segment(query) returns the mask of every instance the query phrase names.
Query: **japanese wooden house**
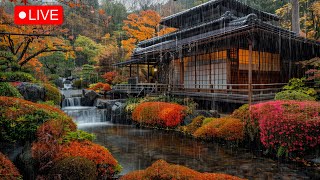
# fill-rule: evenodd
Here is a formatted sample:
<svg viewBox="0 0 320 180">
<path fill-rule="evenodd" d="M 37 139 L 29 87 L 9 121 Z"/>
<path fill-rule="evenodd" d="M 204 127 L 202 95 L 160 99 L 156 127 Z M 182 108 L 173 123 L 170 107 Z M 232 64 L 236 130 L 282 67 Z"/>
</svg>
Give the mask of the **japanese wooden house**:
<svg viewBox="0 0 320 180">
<path fill-rule="evenodd" d="M 279 16 L 254 9 L 236 0 L 213 0 L 206 3 L 162 19 L 161 25 L 177 28 L 175 32 L 143 41 L 138 44 L 130 60 L 115 64 L 120 67 L 129 67 L 131 76 L 138 76 L 132 71 L 143 71 L 148 74 L 146 79 L 148 83 L 156 82 L 162 86 L 162 90 L 174 95 L 190 97 L 207 100 L 238 103 L 249 103 L 273 99 L 275 94 L 290 78 L 303 76 L 304 71 L 295 62 L 302 60 L 307 60 L 320 55 L 320 43 L 299 36 L 292 32 L 279 27 Z M 121 90 L 131 90 L 133 85 L 119 85 L 114 88 Z M 141 82 L 134 86 L 157 88 Z"/>
</svg>

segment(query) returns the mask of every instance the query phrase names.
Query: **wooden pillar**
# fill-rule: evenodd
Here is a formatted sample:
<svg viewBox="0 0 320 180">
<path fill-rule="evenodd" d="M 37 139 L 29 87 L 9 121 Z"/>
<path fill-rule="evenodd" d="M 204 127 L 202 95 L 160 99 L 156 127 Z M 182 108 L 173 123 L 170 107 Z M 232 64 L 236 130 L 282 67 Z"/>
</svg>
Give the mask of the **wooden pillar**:
<svg viewBox="0 0 320 180">
<path fill-rule="evenodd" d="M 252 103 L 252 54 L 253 56 L 252 49 L 253 49 L 252 46 L 252 42 L 253 41 L 249 40 L 249 61 L 248 76 L 248 102 L 250 106 Z"/>
<path fill-rule="evenodd" d="M 194 58 L 194 63 L 195 69 L 194 67 L 195 75 L 195 82 L 194 80 L 195 84 L 195 88 L 197 89 L 198 88 L 197 85 L 197 56 L 195 53 Z"/>
<path fill-rule="evenodd" d="M 137 64 L 137 80 L 139 83 L 139 64 Z"/>
<path fill-rule="evenodd" d="M 183 85 L 184 83 L 184 61 L 182 60 L 180 60 L 180 84 Z"/>
<path fill-rule="evenodd" d="M 147 80 L 149 84 L 150 82 L 150 65 L 148 61 L 147 63 Z"/>
<path fill-rule="evenodd" d="M 132 77 L 132 65 L 130 63 L 129 70 L 130 77 Z"/>
</svg>

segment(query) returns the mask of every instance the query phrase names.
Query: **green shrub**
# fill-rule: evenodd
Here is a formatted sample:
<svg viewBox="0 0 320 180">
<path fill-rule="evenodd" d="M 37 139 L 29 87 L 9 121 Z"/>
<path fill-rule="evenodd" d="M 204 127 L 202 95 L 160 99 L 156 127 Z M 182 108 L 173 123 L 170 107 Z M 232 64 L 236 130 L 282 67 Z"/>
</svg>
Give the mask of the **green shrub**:
<svg viewBox="0 0 320 180">
<path fill-rule="evenodd" d="M 36 80 L 31 74 L 23 72 L 0 72 L 0 81 L 5 82 L 36 82 Z"/>
<path fill-rule="evenodd" d="M 206 118 L 203 116 L 199 116 L 195 118 L 194 118 L 190 124 L 186 126 L 184 126 L 183 131 L 184 133 L 192 135 L 196 130 L 202 126 L 203 120 Z"/>
<path fill-rule="evenodd" d="M 78 89 L 88 88 L 90 83 L 89 82 L 85 80 L 78 79 L 73 82 L 73 87 L 77 88 Z"/>
<path fill-rule="evenodd" d="M 202 126 L 205 125 L 210 122 L 218 118 L 205 118 L 203 121 Z"/>
<path fill-rule="evenodd" d="M 79 130 L 75 132 L 71 132 L 67 133 L 68 134 L 64 136 L 63 139 L 64 142 L 77 141 L 82 141 L 86 140 L 93 141 L 95 139 L 95 135 L 93 134 L 91 134 L 81 130 Z"/>
<path fill-rule="evenodd" d="M 39 126 L 43 123 L 49 120 L 54 119 L 62 120 L 63 119 L 67 119 L 71 120 L 64 112 L 57 108 L 50 106 L 35 103 L 18 98 L 0 96 L 0 141 L 6 141 L 11 142 L 22 141 L 20 142 L 29 141 L 33 141 L 35 138 L 35 133 Z"/>
<path fill-rule="evenodd" d="M 298 91 L 302 93 L 306 94 L 310 96 L 315 97 L 315 95 L 318 93 L 312 88 L 310 88 L 305 85 L 306 79 L 307 78 L 293 78 L 291 79 L 290 79 L 287 85 L 283 87 L 283 90 Z"/>
<path fill-rule="evenodd" d="M 9 83 L 5 82 L 0 82 L 0 96 L 15 97 L 19 98 L 23 98 L 22 96 L 16 88 Z"/>
<path fill-rule="evenodd" d="M 276 100 L 290 100 L 307 101 L 313 101 L 317 100 L 313 97 L 301 91 L 289 90 L 285 90 L 287 91 L 283 91 L 276 94 L 275 99 Z"/>
<path fill-rule="evenodd" d="M 60 178 L 58 179 L 73 180 L 95 180 L 96 178 L 96 167 L 95 163 L 85 158 L 81 157 L 68 157 L 59 161 L 58 161 L 50 171 L 49 175 L 51 179 L 55 179 Z"/>
<path fill-rule="evenodd" d="M 53 101 L 55 105 L 59 105 L 61 102 L 61 98 L 62 100 L 61 94 L 58 88 L 57 88 L 50 84 L 46 83 L 44 84 L 43 84 L 46 93 L 45 94 L 45 101 Z"/>
</svg>

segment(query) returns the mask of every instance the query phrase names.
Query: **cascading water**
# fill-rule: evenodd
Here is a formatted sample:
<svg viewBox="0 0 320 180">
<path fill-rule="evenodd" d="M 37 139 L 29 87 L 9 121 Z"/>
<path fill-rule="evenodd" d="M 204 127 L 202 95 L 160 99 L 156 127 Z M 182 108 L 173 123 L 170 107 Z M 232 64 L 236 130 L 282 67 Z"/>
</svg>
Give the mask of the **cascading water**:
<svg viewBox="0 0 320 180">
<path fill-rule="evenodd" d="M 62 105 L 62 110 L 68 115 L 73 118 L 74 121 L 78 124 L 99 123 L 103 122 L 107 122 L 107 110 L 105 109 L 98 109 L 94 106 L 81 106 L 81 97 L 71 97 L 77 95 L 79 95 L 79 91 L 68 91 L 66 90 L 62 92 L 66 98 L 63 100 Z"/>
<path fill-rule="evenodd" d="M 77 124 L 81 124 L 106 122 L 107 120 L 106 118 L 107 114 L 107 110 L 103 109 L 97 109 L 96 107 L 82 106 L 69 106 L 61 109 L 68 115 L 72 117 Z"/>
<path fill-rule="evenodd" d="M 72 97 L 70 98 L 66 98 L 63 100 L 62 107 L 65 108 L 63 107 L 77 106 L 81 106 L 81 97 Z"/>
</svg>

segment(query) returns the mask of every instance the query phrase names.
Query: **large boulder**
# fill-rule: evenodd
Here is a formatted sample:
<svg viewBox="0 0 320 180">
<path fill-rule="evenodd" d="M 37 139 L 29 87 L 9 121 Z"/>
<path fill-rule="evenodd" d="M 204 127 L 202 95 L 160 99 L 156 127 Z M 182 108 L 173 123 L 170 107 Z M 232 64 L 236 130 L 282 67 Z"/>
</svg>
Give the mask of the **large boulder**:
<svg viewBox="0 0 320 180">
<path fill-rule="evenodd" d="M 118 102 L 115 102 L 113 106 L 111 108 L 111 120 L 114 124 L 115 123 L 127 124 L 128 122 L 127 118 L 127 114 L 125 110 L 125 105 L 126 107 L 125 103 L 117 101 Z"/>
<path fill-rule="evenodd" d="M 21 153 L 16 157 L 15 162 L 15 163 L 20 170 L 21 174 L 22 174 L 24 179 L 30 180 L 35 179 L 37 175 L 36 168 L 36 163 L 34 159 L 32 157 L 31 149 L 31 145 L 30 143 L 26 143 Z"/>
<path fill-rule="evenodd" d="M 22 96 L 23 96 L 25 100 L 32 101 L 32 102 L 45 101 L 45 88 L 39 85 L 31 83 L 25 82 L 24 82 L 17 86 L 17 88 Z"/>
<path fill-rule="evenodd" d="M 106 114 L 106 120 L 108 121 L 112 121 L 113 123 L 126 124 L 130 124 L 131 122 L 127 116 L 127 112 L 125 110 L 125 100 L 121 99 L 115 100 L 111 100 L 97 99 L 95 104 L 98 109 L 105 109 L 106 111 L 105 116 Z"/>
<path fill-rule="evenodd" d="M 83 90 L 83 97 L 81 99 L 81 106 L 93 106 L 95 101 L 99 96 L 100 98 L 100 95 L 94 91 L 92 90 Z"/>
</svg>

